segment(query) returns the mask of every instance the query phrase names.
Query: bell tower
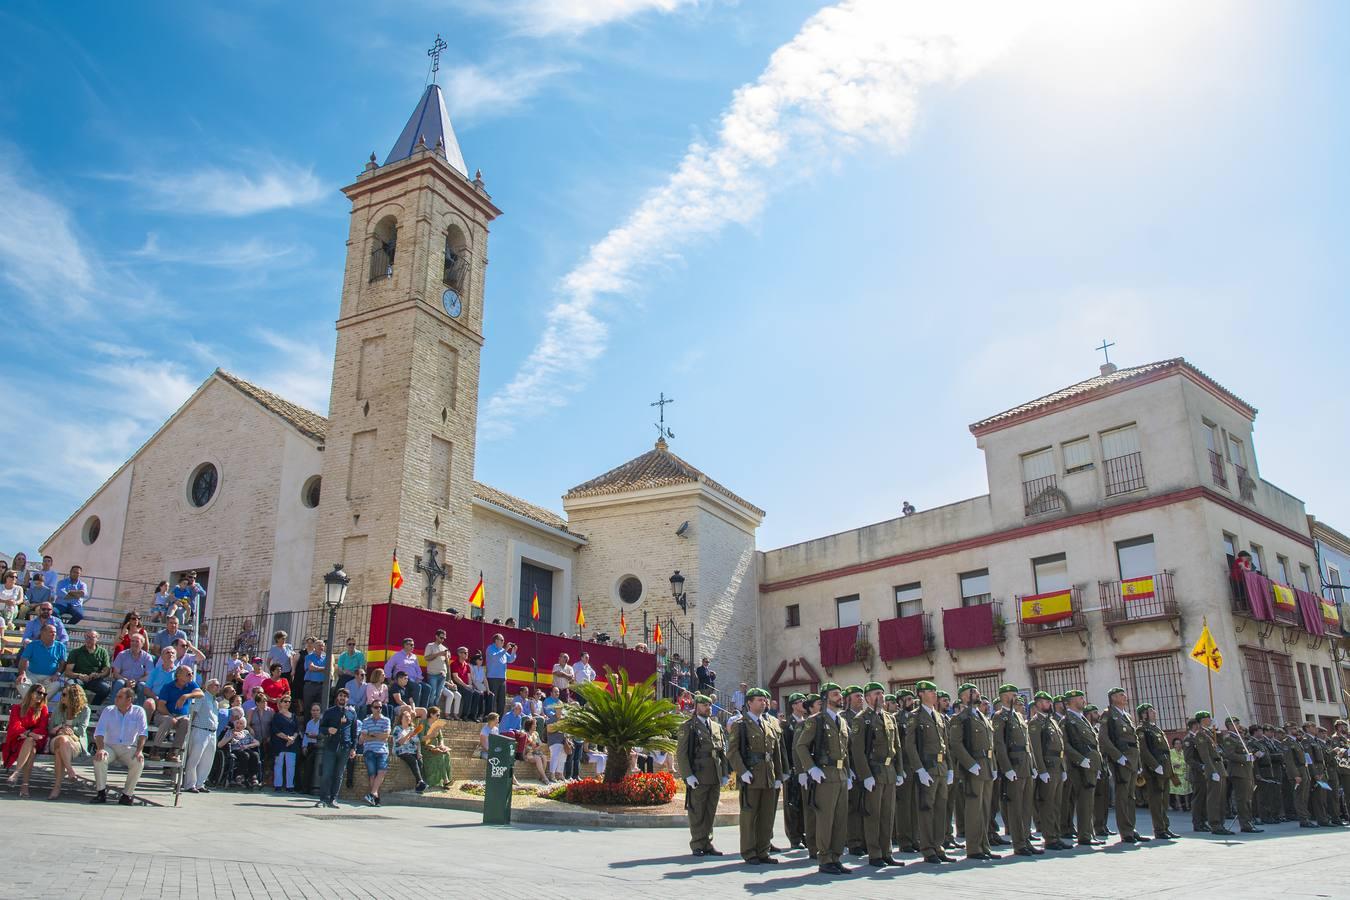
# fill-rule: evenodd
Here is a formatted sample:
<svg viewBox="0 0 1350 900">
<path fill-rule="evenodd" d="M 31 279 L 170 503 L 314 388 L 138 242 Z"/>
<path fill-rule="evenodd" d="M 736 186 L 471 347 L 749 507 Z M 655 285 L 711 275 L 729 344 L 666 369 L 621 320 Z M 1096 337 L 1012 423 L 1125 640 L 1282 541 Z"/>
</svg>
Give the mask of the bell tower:
<svg viewBox="0 0 1350 900">
<path fill-rule="evenodd" d="M 391 557 L 396 548 L 406 583 L 394 593 L 396 602 L 442 608 L 468 596 L 476 423 L 488 226 L 500 212 L 485 191 L 481 176 L 469 178 L 438 84 L 429 84 L 383 164 L 373 155 L 354 183 L 342 189 L 352 206 L 325 446 L 310 605 L 322 604 L 322 575 L 336 562 L 343 563 L 351 580 L 348 604 L 378 603 L 388 598 Z M 446 575 L 431 579 L 417 565 L 428 562 L 432 548 Z"/>
</svg>

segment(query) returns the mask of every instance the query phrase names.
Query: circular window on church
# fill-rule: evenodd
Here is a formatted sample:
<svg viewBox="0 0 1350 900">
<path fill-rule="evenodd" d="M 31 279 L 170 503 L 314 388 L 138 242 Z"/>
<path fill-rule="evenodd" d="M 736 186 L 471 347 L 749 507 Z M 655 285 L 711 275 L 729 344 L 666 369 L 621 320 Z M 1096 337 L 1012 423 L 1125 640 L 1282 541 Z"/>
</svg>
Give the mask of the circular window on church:
<svg viewBox="0 0 1350 900">
<path fill-rule="evenodd" d="M 320 498 L 321 478 L 318 474 L 309 478 L 305 483 L 302 489 L 301 497 L 303 505 L 308 508 L 316 508 L 319 504 Z"/>
<path fill-rule="evenodd" d="M 208 462 L 200 465 L 195 469 L 189 480 L 189 488 L 188 495 L 192 506 L 200 508 L 206 506 L 213 498 L 217 490 L 219 478 L 218 470 L 214 464 Z"/>
<path fill-rule="evenodd" d="M 96 516 L 90 516 L 86 521 L 82 529 L 82 539 L 84 544 L 91 545 L 96 542 L 101 532 L 101 524 L 100 519 Z"/>
<path fill-rule="evenodd" d="M 635 575 L 626 575 L 619 579 L 617 586 L 617 593 L 620 600 L 624 603 L 629 605 L 636 604 L 642 598 L 644 591 L 643 582 Z"/>
</svg>

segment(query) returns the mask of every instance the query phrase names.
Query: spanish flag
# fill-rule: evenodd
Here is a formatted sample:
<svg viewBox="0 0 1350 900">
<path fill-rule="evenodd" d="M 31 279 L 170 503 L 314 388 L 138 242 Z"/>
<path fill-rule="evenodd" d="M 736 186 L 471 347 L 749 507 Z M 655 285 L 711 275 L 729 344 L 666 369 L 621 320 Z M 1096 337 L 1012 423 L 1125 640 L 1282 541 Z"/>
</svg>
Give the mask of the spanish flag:
<svg viewBox="0 0 1350 900">
<path fill-rule="evenodd" d="M 1290 609 L 1296 608 L 1296 598 L 1293 589 L 1283 584 L 1276 583 L 1272 581 L 1271 584 L 1275 605 Z"/>
<path fill-rule="evenodd" d="M 653 642 L 656 646 L 662 644 L 663 635 L 659 620 L 655 625 L 653 636 Z"/>
<path fill-rule="evenodd" d="M 531 608 L 531 619 L 538 622 L 539 616 L 539 600 L 537 591 L 537 587 L 533 592 Z"/>
<path fill-rule="evenodd" d="M 1133 601 L 1151 599 L 1155 597 L 1155 584 L 1153 575 L 1123 580 L 1121 584 L 1121 596 L 1124 601 Z"/>
<path fill-rule="evenodd" d="M 619 632 L 621 636 L 626 636 L 627 632 L 627 627 L 624 612 L 621 608 L 619 627 Z"/>
<path fill-rule="evenodd" d="M 1334 601 L 1324 598 L 1319 598 L 1323 620 L 1329 627 L 1336 628 L 1340 628 L 1340 617 L 1337 605 Z"/>
<path fill-rule="evenodd" d="M 484 609 L 485 593 L 484 581 L 482 572 L 480 570 L 480 579 L 476 586 L 471 593 L 468 603 L 470 607 L 475 607 L 480 609 Z"/>
<path fill-rule="evenodd" d="M 1190 653 L 1192 659 L 1216 672 L 1220 671 L 1223 662 L 1223 658 L 1206 623 L 1202 628 L 1202 633 Z"/>
<path fill-rule="evenodd" d="M 582 605 L 581 599 L 578 595 L 576 609 L 575 624 L 580 628 L 584 628 L 586 624 L 585 614 Z"/>
<path fill-rule="evenodd" d="M 1068 590 L 1043 594 L 1025 596 L 1021 598 L 1021 621 L 1030 624 L 1048 624 L 1071 618 L 1073 614 L 1072 601 L 1072 592 Z"/>
<path fill-rule="evenodd" d="M 391 589 L 396 589 L 402 587 L 404 580 L 401 573 L 396 550 L 393 554 L 392 566 L 390 576 L 390 583 Z"/>
</svg>

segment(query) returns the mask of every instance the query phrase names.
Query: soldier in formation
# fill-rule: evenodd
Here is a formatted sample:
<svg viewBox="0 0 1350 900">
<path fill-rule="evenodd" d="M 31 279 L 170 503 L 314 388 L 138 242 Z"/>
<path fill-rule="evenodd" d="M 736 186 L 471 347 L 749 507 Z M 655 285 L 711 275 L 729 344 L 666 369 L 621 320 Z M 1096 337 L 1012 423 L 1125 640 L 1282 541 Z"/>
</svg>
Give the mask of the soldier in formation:
<svg viewBox="0 0 1350 900">
<path fill-rule="evenodd" d="M 708 695 L 698 694 L 695 698 L 694 714 L 682 724 L 679 730 L 676 761 L 677 773 L 686 783 L 686 807 L 691 835 L 690 846 L 694 856 L 722 856 L 722 852 L 712 846 L 712 833 L 722 786 L 727 778 L 726 736 L 721 724 L 711 714 L 712 700 Z"/>
</svg>

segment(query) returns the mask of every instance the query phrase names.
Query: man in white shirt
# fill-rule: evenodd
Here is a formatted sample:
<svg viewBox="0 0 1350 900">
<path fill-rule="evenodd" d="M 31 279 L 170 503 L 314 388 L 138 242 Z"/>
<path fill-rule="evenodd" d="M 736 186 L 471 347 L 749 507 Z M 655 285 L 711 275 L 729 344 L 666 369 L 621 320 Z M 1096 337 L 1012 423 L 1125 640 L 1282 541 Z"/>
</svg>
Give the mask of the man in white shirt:
<svg viewBox="0 0 1350 900">
<path fill-rule="evenodd" d="M 447 635 L 444 629 L 438 629 L 435 634 L 435 640 L 425 646 L 423 654 L 426 676 L 424 706 L 439 705 L 447 715 L 452 714 L 450 708 L 458 709 L 461 704 L 453 683 L 448 682 L 448 663 L 451 652 L 445 643 Z M 447 687 L 452 697 L 445 697 Z"/>
<path fill-rule="evenodd" d="M 107 802 L 107 778 L 110 758 L 127 766 L 127 777 L 118 804 L 128 806 L 133 805 L 135 788 L 144 766 L 143 749 L 148 732 L 145 710 L 134 702 L 134 691 L 127 686 L 118 691 L 113 706 L 105 708 L 99 718 L 95 733 L 94 771 L 96 793 L 91 803 L 102 804 Z"/>
<path fill-rule="evenodd" d="M 560 654 L 558 661 L 552 668 L 552 686 L 558 689 L 559 697 L 565 702 L 571 701 L 571 687 L 575 680 L 574 670 L 570 663 L 570 656 L 565 652 Z"/>
</svg>

